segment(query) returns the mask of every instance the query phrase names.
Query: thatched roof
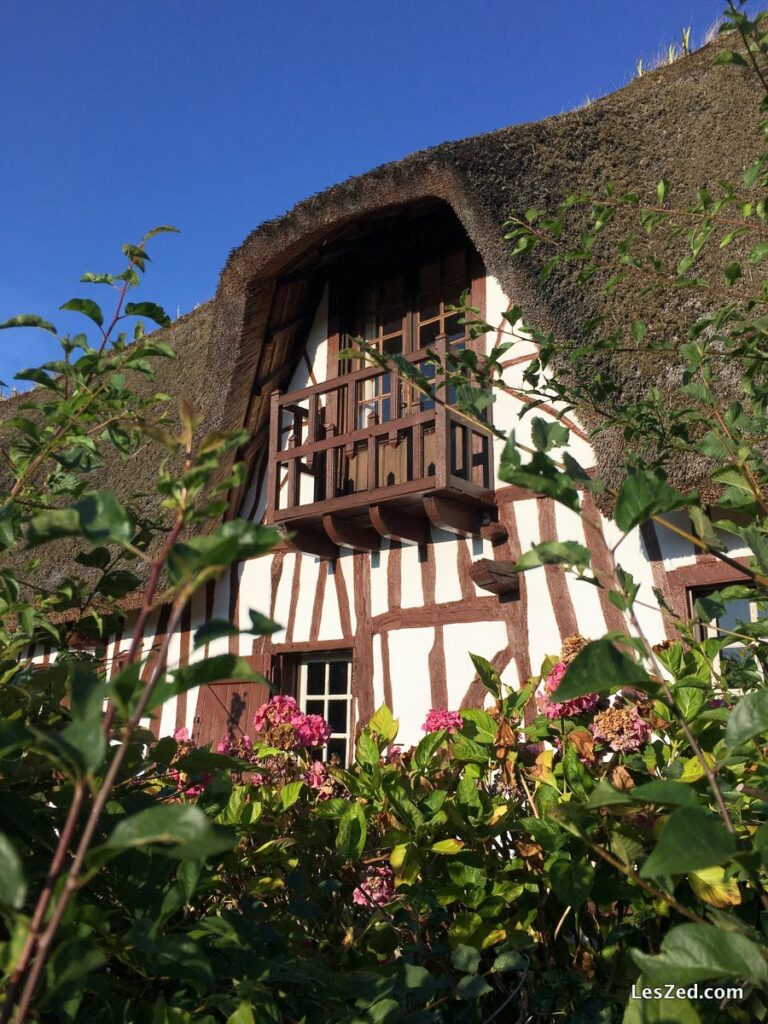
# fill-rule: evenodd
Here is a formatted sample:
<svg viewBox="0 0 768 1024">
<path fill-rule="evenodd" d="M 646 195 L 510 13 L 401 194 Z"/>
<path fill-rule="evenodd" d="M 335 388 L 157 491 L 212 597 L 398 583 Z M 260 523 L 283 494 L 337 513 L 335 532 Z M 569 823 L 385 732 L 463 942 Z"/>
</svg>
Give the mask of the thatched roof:
<svg viewBox="0 0 768 1024">
<path fill-rule="evenodd" d="M 718 49 L 735 46 L 733 35 L 635 80 L 622 89 L 573 112 L 426 149 L 335 186 L 296 205 L 288 214 L 257 227 L 230 256 L 223 270 L 215 300 L 214 340 L 233 367 L 224 404 L 227 426 L 241 426 L 247 417 L 249 392 L 264 357 L 264 338 L 275 282 L 304 254 L 320 250 L 324 240 L 358 219 L 425 199 L 441 199 L 452 208 L 491 272 L 533 325 L 563 337 L 577 336 L 581 324 L 596 313 L 607 313 L 617 324 L 642 319 L 674 338 L 678 326 L 689 325 L 700 306 L 690 292 L 642 296 L 635 285 L 604 298 L 599 288 L 576 285 L 578 267 L 558 268 L 543 287 L 538 281 L 538 261 L 511 257 L 502 224 L 532 206 L 553 209 L 571 192 L 594 192 L 608 182 L 620 193 L 633 190 L 651 202 L 657 181 L 666 177 L 673 185 L 672 199 L 686 204 L 703 185 L 716 191 L 724 177 L 736 183 L 762 149 L 757 123 L 760 91 L 754 76 L 746 69 L 713 65 Z M 625 395 L 638 397 L 654 383 L 669 391 L 679 380 L 673 365 L 654 356 L 647 360 L 611 358 L 602 368 L 621 381 Z M 615 481 L 619 440 L 604 433 L 594 441 L 598 466 L 603 476 Z M 680 484 L 696 472 L 696 466 L 671 467 Z M 581 409 L 581 419 L 589 429 L 598 425 L 590 409 Z M 264 421 L 252 409 L 247 421 L 252 425 Z M 264 406 L 277 378 L 259 397 Z"/>
<path fill-rule="evenodd" d="M 718 41 L 636 80 L 620 90 L 573 112 L 430 148 L 351 179 L 297 204 L 291 211 L 256 228 L 226 260 L 214 299 L 161 333 L 175 343 L 179 359 L 161 371 L 158 386 L 191 399 L 204 415 L 206 429 L 264 426 L 270 392 L 290 379 L 290 366 L 281 366 L 270 329 L 282 279 L 310 256 L 319 261 L 325 243 L 364 219 L 428 200 L 440 200 L 452 209 L 486 264 L 510 297 L 522 306 L 529 324 L 571 337 L 587 317 L 605 311 L 619 323 L 641 318 L 675 336 L 677 321 L 690 323 L 694 303 L 689 294 L 639 296 L 636 288 L 612 294 L 607 302 L 598 289 L 577 286 L 577 268 L 558 268 L 544 287 L 539 282 L 536 260 L 511 259 L 502 224 L 532 206 L 554 208 L 569 192 L 593 191 L 610 181 L 619 192 L 631 190 L 650 200 L 661 177 L 674 183 L 673 197 L 685 202 L 701 185 L 715 189 L 723 177 L 736 182 L 762 149 L 756 124 L 760 92 L 753 76 L 745 69 L 713 65 L 714 56 L 723 43 Z M 610 358 L 602 368 L 620 380 L 627 396 L 643 394 L 653 383 L 672 390 L 678 378 L 670 361 Z M 158 455 L 148 449 L 137 454 L 128 466 L 115 462 L 114 489 L 150 480 Z M 599 471 L 611 480 L 623 460 L 617 458 L 617 438 L 602 433 L 594 442 Z M 598 425 L 595 416 L 586 408 L 580 414 L 588 429 Z M 677 483 L 696 472 L 695 467 L 679 466 Z"/>
</svg>

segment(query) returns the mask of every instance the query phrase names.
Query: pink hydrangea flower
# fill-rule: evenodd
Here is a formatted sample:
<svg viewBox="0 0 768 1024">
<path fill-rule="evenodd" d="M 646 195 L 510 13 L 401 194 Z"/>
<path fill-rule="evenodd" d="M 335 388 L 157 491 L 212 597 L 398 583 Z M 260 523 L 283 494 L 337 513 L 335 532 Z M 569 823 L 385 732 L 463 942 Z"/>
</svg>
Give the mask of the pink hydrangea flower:
<svg viewBox="0 0 768 1024">
<path fill-rule="evenodd" d="M 256 710 L 253 721 L 255 730 L 269 743 L 286 750 L 294 746 L 313 748 L 323 746 L 331 736 L 331 729 L 327 722 L 319 715 L 303 713 L 293 697 L 278 695 Z"/>
<path fill-rule="evenodd" d="M 254 727 L 257 732 L 263 731 L 271 726 L 286 724 L 297 726 L 303 721 L 304 717 L 294 698 L 288 696 L 276 695 L 268 702 L 262 705 L 256 710 L 253 721 Z"/>
<path fill-rule="evenodd" d="M 176 729 L 173 735 L 173 739 L 179 742 L 191 742 L 191 738 L 187 727 L 183 727 Z"/>
<path fill-rule="evenodd" d="M 243 735 L 238 741 L 232 735 L 227 735 L 218 741 L 215 748 L 217 753 L 238 757 L 252 750 L 252 743 L 248 735 Z"/>
<path fill-rule="evenodd" d="M 331 737 L 331 729 L 327 722 L 319 715 L 312 714 L 303 716 L 303 721 L 295 725 L 297 741 L 301 746 L 312 748 L 323 746 Z"/>
<path fill-rule="evenodd" d="M 592 711 L 598 702 L 599 694 L 586 694 L 566 701 L 552 701 L 550 697 L 557 689 L 562 681 L 568 666 L 565 662 L 561 661 L 554 665 L 544 683 L 545 693 L 539 695 L 538 700 L 540 710 L 550 719 L 559 719 L 585 713 Z"/>
<path fill-rule="evenodd" d="M 463 723 L 460 713 L 456 711 L 450 711 L 438 709 L 431 709 L 428 714 L 422 728 L 425 733 L 432 733 L 442 730 L 446 730 L 452 734 L 456 731 L 460 731 L 462 727 Z"/>
<path fill-rule="evenodd" d="M 596 739 L 606 743 L 615 751 L 626 752 L 636 750 L 650 739 L 652 731 L 650 725 L 639 714 L 635 705 L 620 707 L 612 707 L 596 715 L 590 726 L 592 732 Z"/>
<path fill-rule="evenodd" d="M 352 900 L 356 905 L 368 907 L 381 906 L 391 902 L 395 899 L 394 875 L 391 868 L 387 866 L 372 867 L 367 870 L 366 878 L 353 890 Z"/>
</svg>

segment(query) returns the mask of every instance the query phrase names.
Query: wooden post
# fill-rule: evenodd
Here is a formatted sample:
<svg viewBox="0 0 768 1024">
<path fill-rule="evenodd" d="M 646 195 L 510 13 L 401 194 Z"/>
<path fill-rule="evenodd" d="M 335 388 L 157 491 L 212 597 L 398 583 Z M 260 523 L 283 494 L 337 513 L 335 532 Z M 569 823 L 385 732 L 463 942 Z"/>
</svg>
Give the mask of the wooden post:
<svg viewBox="0 0 768 1024">
<path fill-rule="evenodd" d="M 448 411 L 445 405 L 435 403 L 436 467 L 436 488 L 443 488 L 447 486 L 450 466 L 450 443 L 451 439 L 450 422 Z M 447 336 L 444 332 L 436 338 L 436 352 L 444 368 L 447 352 Z M 444 403 L 447 396 L 447 389 L 442 389 L 439 396 Z"/>
<path fill-rule="evenodd" d="M 280 437 L 279 431 L 280 425 L 280 406 L 281 392 L 276 388 L 271 395 L 270 404 L 270 426 L 267 471 L 267 498 L 266 515 L 267 521 L 273 521 L 274 515 L 278 508 L 279 498 L 279 487 L 277 479 L 279 463 Z"/>
</svg>

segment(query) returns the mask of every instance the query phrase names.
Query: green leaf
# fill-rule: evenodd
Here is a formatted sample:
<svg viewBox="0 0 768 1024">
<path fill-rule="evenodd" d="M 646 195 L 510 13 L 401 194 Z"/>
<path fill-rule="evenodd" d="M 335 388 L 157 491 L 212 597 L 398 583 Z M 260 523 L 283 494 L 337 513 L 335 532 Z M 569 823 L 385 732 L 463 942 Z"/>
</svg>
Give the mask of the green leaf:
<svg viewBox="0 0 768 1024">
<path fill-rule="evenodd" d="M 243 1001 L 227 1019 L 226 1024 L 256 1024 L 256 1022 L 251 1005 Z"/>
<path fill-rule="evenodd" d="M 462 732 L 470 739 L 480 744 L 493 744 L 498 730 L 498 725 L 495 719 L 487 712 L 477 708 L 471 708 L 460 711 L 463 724 Z"/>
<path fill-rule="evenodd" d="M 622 1024 L 701 1024 L 701 1019 L 694 1007 L 687 998 L 680 998 L 668 999 L 662 997 L 645 999 L 641 998 L 630 998 L 622 1018 Z M 653 988 L 642 975 L 635 983 L 635 992 L 641 992 L 643 988 Z"/>
<path fill-rule="evenodd" d="M 619 492 L 616 502 L 614 517 L 617 525 L 622 531 L 626 532 L 643 523 L 653 515 L 674 510 L 691 503 L 696 495 L 685 495 L 668 486 L 660 474 L 647 471 L 638 471 L 627 477 Z"/>
<path fill-rule="evenodd" d="M 555 895 L 567 906 L 577 908 L 588 900 L 595 878 L 595 870 L 587 860 L 573 861 L 557 860 L 550 869 L 550 881 Z"/>
<path fill-rule="evenodd" d="M 356 746 L 356 761 L 362 766 L 373 766 L 379 763 L 380 756 L 379 747 L 372 737 L 367 726 L 360 734 Z"/>
<path fill-rule="evenodd" d="M 518 571 L 525 571 L 542 565 L 559 564 L 575 565 L 578 569 L 586 569 L 590 563 L 590 551 L 583 545 L 574 541 L 547 541 L 535 545 L 528 551 L 523 554 L 514 568 Z"/>
<path fill-rule="evenodd" d="M 540 417 L 534 417 L 531 424 L 531 436 L 534 446 L 538 451 L 546 452 L 552 449 L 561 447 L 567 443 L 569 438 L 569 429 L 556 421 L 547 421 Z"/>
<path fill-rule="evenodd" d="M 443 743 L 448 735 L 446 730 L 439 730 L 428 734 L 420 741 L 415 750 L 413 757 L 414 764 L 421 770 L 426 769 L 435 753 Z"/>
<path fill-rule="evenodd" d="M 57 331 L 54 325 L 40 317 L 32 314 L 22 314 L 8 319 L 0 324 L 0 329 L 20 327 L 33 327 L 42 329 L 56 336 Z"/>
<path fill-rule="evenodd" d="M 450 838 L 449 839 L 441 840 L 433 844 L 431 847 L 432 852 L 445 856 L 453 856 L 463 851 L 465 844 L 460 839 Z"/>
<path fill-rule="evenodd" d="M 13 845 L 5 834 L 0 833 L 0 904 L 15 910 L 20 910 L 24 903 L 26 895 L 26 884 L 21 859 Z"/>
<path fill-rule="evenodd" d="M 280 789 L 280 799 L 281 807 L 286 810 L 293 806 L 297 802 L 302 791 L 305 787 L 305 783 L 299 780 L 288 783 Z"/>
<path fill-rule="evenodd" d="M 751 249 L 747 259 L 747 263 L 754 265 L 763 261 L 768 255 L 768 242 L 759 242 Z"/>
<path fill-rule="evenodd" d="M 247 632 L 260 636 L 271 635 L 276 632 L 281 630 L 283 627 L 266 616 L 254 610 L 250 610 L 249 615 L 251 624 Z"/>
<path fill-rule="evenodd" d="M 511 431 L 500 459 L 499 476 L 504 482 L 526 488 L 534 493 L 548 496 L 576 512 L 580 510 L 579 494 L 569 478 L 549 456 L 537 450 L 526 465 L 522 464 L 514 432 Z"/>
<path fill-rule="evenodd" d="M 157 304 L 150 302 L 141 302 L 137 303 L 126 303 L 124 310 L 124 316 L 135 316 L 144 317 L 164 327 L 171 325 L 171 319 L 163 309 Z"/>
<path fill-rule="evenodd" d="M 223 637 L 236 636 L 240 634 L 240 630 L 228 620 L 216 619 L 211 619 L 198 628 L 194 635 L 193 646 L 195 649 L 205 645 L 212 641 Z"/>
<path fill-rule="evenodd" d="M 103 325 L 103 314 L 99 305 L 92 300 L 85 298 L 73 298 L 61 306 L 60 309 L 78 312 L 84 315 L 90 319 L 100 327 Z"/>
<path fill-rule="evenodd" d="M 636 787 L 629 792 L 633 801 L 652 804 L 693 807 L 700 807 L 700 801 L 695 791 L 689 785 L 671 780 L 654 780 Z"/>
<path fill-rule="evenodd" d="M 604 638 L 592 642 L 582 649 L 574 660 L 568 667 L 558 688 L 552 695 L 553 701 L 560 702 L 590 693 L 608 693 L 620 686 L 634 686 L 647 691 L 655 690 L 655 685 L 643 668 L 624 653 L 610 639 Z"/>
<path fill-rule="evenodd" d="M 368 726 L 372 733 L 379 735 L 387 744 L 392 743 L 397 736 L 399 723 L 394 719 L 391 711 L 388 706 L 382 705 L 375 712 L 369 721 Z"/>
<path fill-rule="evenodd" d="M 732 64 L 747 67 L 747 63 L 743 56 L 737 52 L 729 50 L 720 52 L 713 60 L 713 64 Z"/>
<path fill-rule="evenodd" d="M 470 653 L 470 658 L 474 666 L 478 676 L 482 684 L 492 695 L 498 699 L 501 695 L 501 680 L 498 672 L 488 660 L 478 655 Z"/>
<path fill-rule="evenodd" d="M 226 566 L 237 560 L 244 560 L 260 556 L 272 549 L 280 541 L 280 536 L 276 530 L 237 517 L 226 522 L 207 534 L 193 537 L 184 542 L 179 542 L 172 547 L 168 560 L 168 572 L 174 583 L 182 582 L 190 575 L 212 566 Z"/>
<path fill-rule="evenodd" d="M 493 991 L 489 983 L 480 975 L 464 975 L 457 984 L 455 990 L 457 998 L 469 1001 L 473 1001 L 479 999 Z"/>
<path fill-rule="evenodd" d="M 236 841 L 235 837 L 227 830 L 214 826 L 202 809 L 192 804 L 166 804 L 147 808 L 120 821 L 115 827 L 102 849 L 120 851 L 131 848 L 166 847 L 169 856 L 179 859 L 202 859 L 232 849 Z"/>
<path fill-rule="evenodd" d="M 662 940 L 659 956 L 652 956 L 633 949 L 628 950 L 634 962 L 653 983 L 663 984 L 671 983 L 684 985 L 715 978 L 740 978 L 761 986 L 768 985 L 768 967 L 760 947 L 739 933 L 722 929 L 713 925 L 688 923 L 672 928 Z"/>
<path fill-rule="evenodd" d="M 683 807 L 672 813 L 662 828 L 656 845 L 639 872 L 642 878 L 650 878 L 679 874 L 726 863 L 736 851 L 735 840 L 726 830 L 719 818 L 702 809 Z"/>
<path fill-rule="evenodd" d="M 768 689 L 762 689 L 747 694 L 739 700 L 729 716 L 726 728 L 725 740 L 728 747 L 735 749 L 756 736 L 768 734 Z"/>
<path fill-rule="evenodd" d="M 132 517 L 109 490 L 88 492 L 78 503 L 68 508 L 41 513 L 30 520 L 27 536 L 28 547 L 33 547 L 61 537 L 81 535 L 95 544 L 110 542 L 123 543 L 130 541 L 133 536 L 134 528 Z"/>
<path fill-rule="evenodd" d="M 464 974 L 477 974 L 481 958 L 481 953 L 473 947 L 460 943 L 452 950 L 451 957 L 451 962 L 453 967 L 458 971 Z"/>
<path fill-rule="evenodd" d="M 367 829 L 365 816 L 362 808 L 358 803 L 352 802 L 339 821 L 335 846 L 338 852 L 348 860 L 356 860 L 361 856 L 365 845 Z"/>
</svg>

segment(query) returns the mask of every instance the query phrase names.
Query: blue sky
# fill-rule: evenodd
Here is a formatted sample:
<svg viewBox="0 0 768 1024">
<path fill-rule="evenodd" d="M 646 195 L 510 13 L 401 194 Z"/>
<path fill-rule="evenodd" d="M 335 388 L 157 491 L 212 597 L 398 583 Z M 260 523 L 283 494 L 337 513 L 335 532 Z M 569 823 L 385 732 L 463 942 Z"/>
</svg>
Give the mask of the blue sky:
<svg viewBox="0 0 768 1024">
<path fill-rule="evenodd" d="M 3 157 L 0 161 L 0 321 L 21 312 L 38 312 L 63 330 L 81 330 L 85 320 L 56 310 L 68 298 L 85 295 L 110 306 L 109 290 L 79 284 L 82 272 L 122 270 L 120 246 L 158 223 L 174 223 L 183 233 L 155 239 L 151 249 L 154 262 L 136 299 L 158 301 L 173 316 L 212 296 L 225 257 L 255 226 L 326 186 L 422 147 L 561 112 L 620 87 L 632 78 L 639 58 L 648 65 L 690 24 L 697 43 L 724 7 L 723 0 L 447 0 L 282 0 L 134 0 L 131 4 L 26 0 L 0 4 Z M 0 331 L 0 378 L 9 382 L 16 371 L 55 355 L 42 331 Z"/>
</svg>

